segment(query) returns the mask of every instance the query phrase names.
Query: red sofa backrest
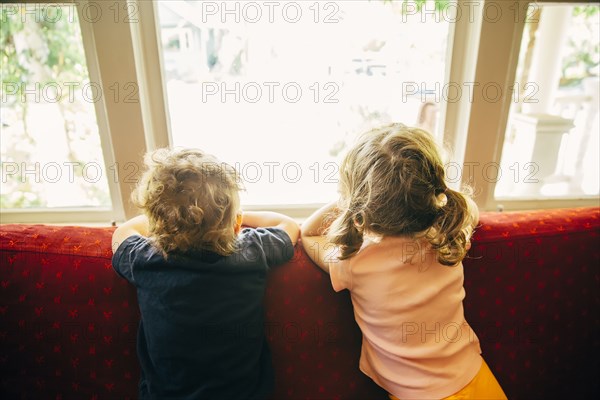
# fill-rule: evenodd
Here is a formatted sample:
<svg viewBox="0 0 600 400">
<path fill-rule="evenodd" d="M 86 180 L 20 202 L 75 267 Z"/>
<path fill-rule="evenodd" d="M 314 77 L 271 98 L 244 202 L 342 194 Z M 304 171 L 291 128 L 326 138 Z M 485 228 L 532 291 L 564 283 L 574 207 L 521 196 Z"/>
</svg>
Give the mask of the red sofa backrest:
<svg viewBox="0 0 600 400">
<path fill-rule="evenodd" d="M 481 224 L 465 265 L 466 311 L 468 320 L 480 338 L 484 356 L 510 399 L 595 397 L 600 391 L 596 378 L 599 374 L 600 344 L 599 250 L 600 208 L 588 208 L 512 213 L 482 213 Z M 135 290 L 112 271 L 110 243 L 112 228 L 63 227 L 37 225 L 2 225 L 0 231 L 0 398 L 113 399 L 136 398 L 139 372 L 135 349 L 137 325 L 139 318 Z M 315 266 L 298 245 L 294 260 L 271 271 L 266 296 L 266 333 L 270 343 L 277 375 L 274 399 L 387 399 L 387 394 L 358 370 L 361 335 L 355 323 L 348 293 L 333 293 L 328 277 Z"/>
<path fill-rule="evenodd" d="M 6 399 L 26 398 L 31 399 L 92 399 L 137 398 L 137 382 L 139 375 L 135 346 L 139 316 L 135 290 L 113 272 L 111 265 L 111 239 L 113 228 L 62 227 L 35 225 L 5 225 L 0 228 L 1 263 L 0 272 L 1 285 L 0 292 L 0 397 Z"/>
<path fill-rule="evenodd" d="M 509 399 L 569 399 L 597 398 L 600 393 L 600 323 L 600 208 L 579 208 L 483 214 L 481 220 L 482 226 L 476 233 L 474 244 L 465 262 L 466 317 L 482 342 L 483 355 L 502 385 Z"/>
</svg>

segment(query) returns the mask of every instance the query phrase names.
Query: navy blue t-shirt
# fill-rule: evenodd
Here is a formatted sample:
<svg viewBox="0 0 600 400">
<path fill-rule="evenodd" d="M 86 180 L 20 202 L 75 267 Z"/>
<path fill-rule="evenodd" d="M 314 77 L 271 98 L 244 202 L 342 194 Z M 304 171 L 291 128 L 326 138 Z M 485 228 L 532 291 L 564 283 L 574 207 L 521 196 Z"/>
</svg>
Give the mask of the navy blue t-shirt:
<svg viewBox="0 0 600 400">
<path fill-rule="evenodd" d="M 267 272 L 270 267 L 286 262 L 293 256 L 294 248 L 286 232 L 277 228 L 245 228 L 238 235 L 238 251 L 229 257 L 206 251 L 199 251 L 170 255 L 166 258 L 143 236 L 131 236 L 122 242 L 113 257 L 112 264 L 116 272 L 136 287 L 141 316 L 137 342 L 137 350 L 141 366 L 140 399 L 263 399 L 271 392 L 273 384 L 273 372 L 270 353 L 264 336 L 263 303 Z"/>
</svg>

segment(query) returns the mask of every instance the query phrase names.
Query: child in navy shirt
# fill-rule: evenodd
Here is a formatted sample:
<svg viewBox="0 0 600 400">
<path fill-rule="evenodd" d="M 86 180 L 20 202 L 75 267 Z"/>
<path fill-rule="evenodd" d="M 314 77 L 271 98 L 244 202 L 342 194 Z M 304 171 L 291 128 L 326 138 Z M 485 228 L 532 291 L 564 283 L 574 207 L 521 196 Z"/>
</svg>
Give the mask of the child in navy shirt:
<svg viewBox="0 0 600 400">
<path fill-rule="evenodd" d="M 141 316 L 137 342 L 137 349 L 141 367 L 139 395 L 142 399 L 262 399 L 268 396 L 273 387 L 273 371 L 270 354 L 263 332 L 263 301 L 267 270 L 292 258 L 300 227 L 291 218 L 272 212 L 241 212 L 238 193 L 240 189 L 238 176 L 233 168 L 198 150 L 173 150 L 161 149 L 146 156 L 147 169 L 133 195 L 134 203 L 143 210 L 143 214 L 126 222 L 115 230 L 113 237 L 113 269 L 136 287 Z"/>
</svg>

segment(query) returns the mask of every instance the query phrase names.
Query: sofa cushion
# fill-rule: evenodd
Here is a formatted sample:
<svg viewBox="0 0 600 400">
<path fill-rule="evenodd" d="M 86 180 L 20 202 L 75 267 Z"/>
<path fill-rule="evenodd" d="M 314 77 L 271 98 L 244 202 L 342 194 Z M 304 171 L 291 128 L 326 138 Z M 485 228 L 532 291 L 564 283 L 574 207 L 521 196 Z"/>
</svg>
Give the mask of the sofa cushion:
<svg viewBox="0 0 600 400">
<path fill-rule="evenodd" d="M 595 398 L 600 392 L 600 386 L 597 377 L 600 373 L 600 208 L 578 208 L 482 214 L 480 227 L 475 234 L 473 246 L 465 263 L 465 311 L 467 319 L 481 340 L 483 355 L 510 399 L 558 398 Z"/>
</svg>

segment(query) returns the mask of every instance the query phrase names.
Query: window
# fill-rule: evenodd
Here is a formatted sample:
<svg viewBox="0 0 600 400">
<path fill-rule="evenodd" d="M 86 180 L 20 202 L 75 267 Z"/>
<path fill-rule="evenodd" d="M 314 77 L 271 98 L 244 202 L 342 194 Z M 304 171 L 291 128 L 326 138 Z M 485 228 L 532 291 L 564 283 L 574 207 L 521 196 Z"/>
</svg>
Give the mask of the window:
<svg viewBox="0 0 600 400">
<path fill-rule="evenodd" d="M 570 4 L 563 16 L 567 41 L 555 65 L 570 65 L 561 76 L 542 81 L 535 54 L 549 55 L 555 47 L 552 38 L 542 36 L 544 19 L 556 5 L 533 3 L 525 0 L 476 2 L 444 0 L 389 1 L 241 2 L 111 0 L 58 3 L 44 0 L 24 6 L 15 3 L 1 4 L 2 80 L 1 106 L 2 222 L 72 222 L 121 220 L 138 214 L 128 201 L 147 150 L 164 146 L 197 146 L 238 167 L 246 181 L 245 208 L 283 209 L 292 216 L 305 217 L 316 204 L 335 197 L 339 157 L 357 132 L 391 120 L 424 126 L 455 151 L 452 155 L 463 182 L 473 185 L 481 209 L 495 209 L 499 204 L 516 209 L 598 204 L 598 101 L 591 89 L 597 76 L 597 4 Z M 534 82 L 538 85 L 535 98 L 547 102 L 543 112 L 571 122 L 574 127 L 554 136 L 553 147 L 556 160 L 545 164 L 521 141 L 536 133 L 526 115 L 533 112 L 524 101 L 533 88 L 521 87 L 518 96 L 502 96 L 490 102 L 474 84 L 496 86 L 507 94 L 518 83 Z M 5 68 L 16 28 L 5 20 L 33 18 L 45 34 L 37 37 L 49 44 L 63 43 L 64 48 L 49 53 L 69 56 L 48 58 L 53 79 L 33 76 L 31 63 L 11 63 L 20 70 Z M 39 103 L 32 93 L 21 95 L 16 76 L 19 72 L 40 86 Z M 41 96 L 54 100 L 57 84 L 68 95 L 71 82 L 78 83 L 72 104 L 68 96 L 48 102 L 43 115 L 33 109 L 43 107 Z M 527 194 L 528 163 L 539 164 L 535 177 L 544 183 Z M 21 181 L 22 163 L 40 163 L 25 170 L 27 179 L 43 178 L 52 185 L 24 185 Z M 17 139 L 42 123 L 45 134 L 36 133 L 34 141 Z M 62 42 L 53 40 L 59 26 L 71 34 Z M 59 171 L 62 178 L 74 174 L 68 187 L 54 181 Z M 24 46 L 31 49 L 41 46 L 29 36 Z M 63 75 L 76 64 L 76 77 Z M 519 174 L 520 184 L 505 180 Z M 62 117 L 60 106 L 73 107 Z M 29 107 L 24 121 L 20 107 Z M 532 26 L 538 11 L 539 27 Z M 552 179 L 541 179 L 546 170 Z M 500 168 L 502 177 L 492 176 Z M 587 25 L 596 31 L 584 32 Z"/>
<path fill-rule="evenodd" d="M 241 195 L 245 205 L 264 205 L 321 203 L 330 201 L 336 195 L 339 158 L 357 134 L 377 125 L 399 120 L 411 125 L 419 124 L 434 132 L 443 124 L 439 121 L 440 95 L 445 79 L 449 21 L 442 18 L 429 18 L 424 22 L 415 5 L 378 1 L 297 2 L 214 2 L 158 1 L 158 16 L 173 146 L 200 147 L 238 168 L 246 184 L 247 192 Z"/>
<path fill-rule="evenodd" d="M 556 27 L 548 10 L 559 5 L 532 3 L 525 1 L 484 3 L 484 7 L 474 78 L 476 84 L 492 83 L 498 89 L 490 95 L 476 91 L 470 106 L 464 156 L 459 162 L 463 164 L 462 181 L 474 187 L 477 202 L 482 209 L 524 209 L 598 205 L 597 189 L 590 187 L 564 190 L 562 171 L 556 169 L 566 165 L 562 163 L 566 158 L 565 147 L 559 151 L 561 139 L 571 128 L 562 118 L 572 118 L 563 113 L 543 117 L 543 123 L 538 123 L 539 116 L 517 115 L 531 112 L 526 109 L 531 105 L 544 106 L 544 113 L 550 114 L 557 113 L 555 103 L 560 74 L 553 78 L 549 71 L 561 63 L 561 57 L 567 57 L 566 53 L 554 58 L 554 63 L 549 63 L 547 58 L 553 58 L 560 36 L 542 36 L 539 31 L 554 33 Z M 570 34 L 574 46 L 584 45 L 584 39 L 576 34 Z M 574 15 L 572 5 L 561 11 L 563 19 Z M 583 57 L 597 58 L 598 50 L 591 47 Z M 592 165 L 598 162 L 593 153 L 589 153 L 583 158 Z M 587 9 L 592 17 L 597 14 L 597 4 Z M 589 128 L 583 128 L 593 137 L 593 125 Z M 486 13 L 485 5 L 492 9 L 496 13 Z M 536 29 L 535 43 L 529 39 Z M 536 68 L 532 63 L 536 59 L 540 67 Z M 593 172 L 589 175 L 588 182 L 593 181 Z M 549 131 L 559 131 L 555 135 L 548 135 Z M 584 190 L 588 190 L 590 195 L 586 197 Z M 535 148 L 537 133 L 541 133 L 538 138 Z M 548 151 L 548 147 L 553 147 L 553 152 Z M 598 24 L 591 19 L 592 26 Z M 592 68 L 589 72 L 596 75 Z M 551 136 L 552 143 L 547 139 Z M 545 24 L 548 29 L 542 29 Z"/>
<path fill-rule="evenodd" d="M 521 198 L 550 198 L 596 196 L 599 192 L 600 172 L 598 135 L 600 130 L 598 123 L 600 76 L 600 14 L 598 5 L 535 5 L 530 6 L 528 14 L 532 16 L 531 21 L 525 27 L 517 70 L 517 82 L 505 139 L 500 166 L 502 172 L 495 190 L 496 197 L 500 199 Z"/>
<path fill-rule="evenodd" d="M 1 101 L 2 139 L 0 143 L 0 155 L 2 166 L 2 192 L 0 196 L 1 209 L 59 208 L 72 207 L 111 208 L 111 200 L 94 105 L 102 94 L 99 84 L 90 81 L 77 12 L 71 6 L 31 4 L 27 5 L 2 4 L 2 24 L 0 41 L 2 50 L 2 72 Z"/>
<path fill-rule="evenodd" d="M 129 195 L 141 166 L 141 157 L 147 149 L 132 40 L 132 29 L 139 20 L 139 7 L 122 0 L 111 2 L 84 1 L 59 3 L 42 0 L 38 3 L 10 3 L 1 5 L 2 65 L 1 105 L 2 119 L 2 223 L 18 222 L 105 223 L 138 214 L 129 201 Z M 33 104 L 32 108 L 46 110 L 28 118 L 24 127 L 21 109 Z M 27 134 L 32 125 L 40 132 L 35 138 L 19 141 L 19 137 Z M 19 54 L 13 43 L 16 39 L 25 57 L 14 58 Z M 29 63 L 28 58 L 33 56 L 40 58 Z M 39 33 L 32 36 L 31 29 Z"/>
</svg>

